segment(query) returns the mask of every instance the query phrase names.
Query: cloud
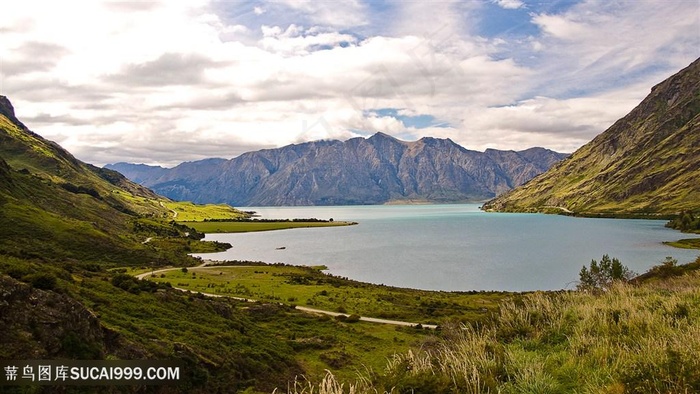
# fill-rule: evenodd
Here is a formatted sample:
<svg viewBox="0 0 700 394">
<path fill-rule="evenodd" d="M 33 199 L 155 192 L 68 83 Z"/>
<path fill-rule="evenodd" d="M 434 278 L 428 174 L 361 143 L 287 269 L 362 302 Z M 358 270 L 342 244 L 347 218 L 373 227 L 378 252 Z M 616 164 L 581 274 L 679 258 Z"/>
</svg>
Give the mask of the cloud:
<svg viewBox="0 0 700 394">
<path fill-rule="evenodd" d="M 267 3 L 272 6 L 280 6 L 297 14 L 296 16 L 308 20 L 311 24 L 345 28 L 362 25 L 366 23 L 366 7 L 362 2 L 355 0 L 351 0 L 339 2 L 333 1 L 291 0 L 272 0 Z"/>
<path fill-rule="evenodd" d="M 2 72 L 6 77 L 15 76 L 37 72 L 44 72 L 52 70 L 64 56 L 70 53 L 66 48 L 53 43 L 33 41 L 22 42 L 18 47 L 13 49 L 3 56 L 2 63 Z"/>
<path fill-rule="evenodd" d="M 492 0 L 494 3 L 501 7 L 505 9 L 518 9 L 524 7 L 525 5 L 522 1 L 518 0 Z"/>
<path fill-rule="evenodd" d="M 82 3 L 78 14 L 61 3 L 26 0 L 5 8 L 0 16 L 0 90 L 12 100 L 19 118 L 35 131 L 62 144 L 80 158 L 98 165 L 121 160 L 166 165 L 212 156 L 229 158 L 246 151 L 317 139 L 345 139 L 383 131 L 409 140 L 429 136 L 449 138 L 471 149 L 524 149 L 536 145 L 567 151 L 576 149 L 630 110 L 654 85 L 697 58 L 700 41 L 697 5 L 688 1 L 650 2 L 609 2 L 583 0 L 561 3 L 504 1 L 492 2 L 405 2 L 394 0 L 381 2 L 243 1 L 134 2 L 96 1 Z M 505 15 L 522 28 L 519 34 L 508 28 L 508 20 L 498 20 L 497 38 L 482 34 L 481 26 Z"/>
<path fill-rule="evenodd" d="M 691 47 L 700 48 L 700 36 L 698 28 L 700 20 L 697 4 L 685 1 L 672 1 L 664 3 L 648 2 L 611 2 L 583 1 L 565 12 L 556 14 L 534 13 L 531 21 L 541 29 L 543 36 L 537 41 L 540 51 L 538 64 L 551 79 L 543 81 L 550 87 L 539 86 L 546 94 L 565 97 L 603 91 L 612 86 L 619 86 L 621 77 L 629 79 L 627 83 L 636 83 L 656 79 L 658 75 L 668 75 L 694 60 L 700 53 Z M 558 55 L 559 59 L 555 62 L 548 60 Z"/>
<path fill-rule="evenodd" d="M 165 53 L 156 59 L 148 62 L 137 64 L 129 64 L 124 66 L 119 74 L 109 75 L 106 79 L 114 83 L 138 86 L 146 86 L 191 85 L 199 84 L 205 81 L 205 72 L 208 67 L 214 66 L 218 63 L 201 55 L 195 54 L 191 55 L 172 53 Z"/>
<path fill-rule="evenodd" d="M 346 46 L 356 44 L 356 38 L 350 35 L 328 30 L 324 31 L 316 27 L 311 29 L 305 29 L 301 26 L 291 24 L 284 31 L 278 26 L 271 27 L 263 25 L 261 28 L 263 34 L 263 38 L 260 42 L 262 48 L 269 51 L 286 55 L 305 55 L 318 50 L 327 50 L 339 46 Z"/>
</svg>

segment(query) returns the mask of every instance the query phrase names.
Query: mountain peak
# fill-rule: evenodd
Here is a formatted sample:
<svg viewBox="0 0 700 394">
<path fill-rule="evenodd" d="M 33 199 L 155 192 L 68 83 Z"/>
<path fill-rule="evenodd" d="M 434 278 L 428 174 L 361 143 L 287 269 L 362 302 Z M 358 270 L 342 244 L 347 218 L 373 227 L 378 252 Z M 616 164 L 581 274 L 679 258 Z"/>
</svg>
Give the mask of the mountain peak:
<svg viewBox="0 0 700 394">
<path fill-rule="evenodd" d="M 398 141 L 398 139 L 390 135 L 383 132 L 376 132 L 375 134 L 368 138 L 369 140 L 384 139 L 394 140 Z"/>
</svg>

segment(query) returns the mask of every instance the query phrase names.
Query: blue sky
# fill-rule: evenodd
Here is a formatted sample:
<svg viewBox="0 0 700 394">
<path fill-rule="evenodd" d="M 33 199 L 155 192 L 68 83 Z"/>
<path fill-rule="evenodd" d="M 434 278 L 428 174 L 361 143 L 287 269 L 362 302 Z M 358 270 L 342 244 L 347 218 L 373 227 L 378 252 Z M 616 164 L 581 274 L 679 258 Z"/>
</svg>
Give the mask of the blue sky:
<svg viewBox="0 0 700 394">
<path fill-rule="evenodd" d="M 649 93 L 651 87 L 700 57 L 700 0 L 638 0 L 618 1 L 586 0 L 356 1 L 264 0 L 101 1 L 73 0 L 58 2 L 29 0 L 4 6 L 0 19 L 0 93 L 12 99 L 19 117 L 33 130 L 65 146 L 81 159 L 98 165 L 122 161 L 170 166 L 207 157 L 233 157 L 247 151 L 319 139 L 346 139 L 382 132 L 410 141 L 426 136 L 451 139 L 469 149 L 525 149 L 537 145 L 564 152 L 573 152 L 627 113 Z"/>
</svg>

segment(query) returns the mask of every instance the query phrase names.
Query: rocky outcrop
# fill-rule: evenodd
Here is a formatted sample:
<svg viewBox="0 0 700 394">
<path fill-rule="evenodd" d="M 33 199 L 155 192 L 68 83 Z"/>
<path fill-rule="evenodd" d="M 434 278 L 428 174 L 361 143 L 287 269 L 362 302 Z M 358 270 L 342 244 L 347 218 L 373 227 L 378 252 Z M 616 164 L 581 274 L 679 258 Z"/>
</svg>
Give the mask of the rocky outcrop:
<svg viewBox="0 0 700 394">
<path fill-rule="evenodd" d="M 137 359 L 148 358 L 148 353 L 138 345 L 124 339 L 120 334 L 101 325 L 100 318 L 75 299 L 55 291 L 38 289 L 5 275 L 0 275 L 0 333 L 0 358 L 7 359 L 30 360 L 63 358 L 76 359 L 102 359 L 109 354 L 125 359 Z"/>
<path fill-rule="evenodd" d="M 1 357 L 7 359 L 48 359 L 60 357 L 74 357 L 78 356 L 100 358 L 104 355 L 104 334 L 98 318 L 76 300 L 53 291 L 36 289 L 29 285 L 18 281 L 8 276 L 2 275 L 0 279 L 0 330 L 3 334 L 0 338 Z"/>
<path fill-rule="evenodd" d="M 0 115 L 3 115 L 9 119 L 13 123 L 22 129 L 27 129 L 23 123 L 17 119 L 15 115 L 14 108 L 9 99 L 5 96 L 0 95 Z"/>
<path fill-rule="evenodd" d="M 247 153 L 231 160 L 213 159 L 182 164 L 172 169 L 122 163 L 108 166 L 168 197 L 179 200 L 189 200 L 199 203 L 225 203 L 241 206 L 268 205 L 326 205 L 379 204 L 397 201 L 417 200 L 437 202 L 455 202 L 484 200 L 511 189 L 545 170 L 566 156 L 540 147 L 521 152 L 489 150 L 482 152 L 468 150 L 448 139 L 426 138 L 411 142 L 402 141 L 383 133 L 378 133 L 368 138 L 354 138 L 347 141 L 316 141 Z"/>
</svg>

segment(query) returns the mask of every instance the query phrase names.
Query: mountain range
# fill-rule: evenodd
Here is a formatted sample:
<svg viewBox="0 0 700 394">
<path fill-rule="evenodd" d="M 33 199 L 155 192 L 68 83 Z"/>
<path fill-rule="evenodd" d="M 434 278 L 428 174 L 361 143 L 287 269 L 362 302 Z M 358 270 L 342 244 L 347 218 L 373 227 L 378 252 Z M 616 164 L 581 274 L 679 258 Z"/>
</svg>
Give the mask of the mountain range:
<svg viewBox="0 0 700 394">
<path fill-rule="evenodd" d="M 485 204 L 483 209 L 501 211 L 544 211 L 553 210 L 586 215 L 653 214 L 674 214 L 684 210 L 700 211 L 700 58 L 687 67 L 652 88 L 650 94 L 633 110 L 591 141 L 541 175 L 521 187 L 504 194 Z"/>
<path fill-rule="evenodd" d="M 118 171 L 132 180 L 150 188 L 162 195 L 177 200 L 188 200 L 198 203 L 226 203 L 237 206 L 326 205 L 377 204 L 397 202 L 457 202 L 486 200 L 520 185 L 549 168 L 568 155 L 541 148 L 533 148 L 521 151 L 504 151 L 489 149 L 484 152 L 468 150 L 448 139 L 426 138 L 410 142 L 400 140 L 380 132 L 368 138 L 357 137 L 346 141 L 328 140 L 303 143 L 246 153 L 230 160 L 212 159 L 183 163 L 171 169 L 126 163 L 108 164 L 106 168 Z"/>
</svg>

